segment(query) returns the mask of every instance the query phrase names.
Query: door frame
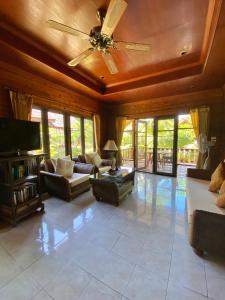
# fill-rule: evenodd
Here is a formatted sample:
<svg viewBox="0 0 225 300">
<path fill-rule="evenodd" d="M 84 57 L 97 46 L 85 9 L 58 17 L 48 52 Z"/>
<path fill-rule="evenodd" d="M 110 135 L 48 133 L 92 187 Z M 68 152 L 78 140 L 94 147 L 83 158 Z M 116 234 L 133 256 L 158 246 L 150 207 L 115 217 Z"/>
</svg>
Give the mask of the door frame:
<svg viewBox="0 0 225 300">
<path fill-rule="evenodd" d="M 136 170 L 141 171 L 145 169 L 146 167 L 146 153 L 147 137 L 147 122 L 142 119 L 135 119 L 134 134 L 134 152 L 134 165 L 136 169 Z M 145 123 L 145 166 L 143 167 L 138 168 L 138 123 Z"/>
<path fill-rule="evenodd" d="M 178 116 L 176 115 L 168 115 L 170 116 L 165 116 L 155 117 L 154 120 L 154 137 L 153 156 L 153 174 L 161 175 L 165 176 L 176 177 L 177 175 L 177 154 L 178 134 Z M 174 128 L 173 133 L 174 131 L 173 146 L 173 156 L 172 171 L 171 173 L 161 172 L 157 171 L 157 154 L 158 134 L 158 121 L 161 120 L 165 120 L 167 119 L 174 119 Z"/>
</svg>

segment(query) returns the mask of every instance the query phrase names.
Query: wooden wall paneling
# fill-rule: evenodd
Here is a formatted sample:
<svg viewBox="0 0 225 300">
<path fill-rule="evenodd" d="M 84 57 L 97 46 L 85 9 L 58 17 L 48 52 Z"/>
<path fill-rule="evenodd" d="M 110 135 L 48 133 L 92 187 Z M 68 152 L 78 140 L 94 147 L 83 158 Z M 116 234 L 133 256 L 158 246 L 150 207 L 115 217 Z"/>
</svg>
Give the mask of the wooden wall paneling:
<svg viewBox="0 0 225 300">
<path fill-rule="evenodd" d="M 33 95 L 34 103 L 35 105 L 72 112 L 89 116 L 94 112 L 99 113 L 101 109 L 100 107 L 100 103 L 89 98 L 62 87 L 58 85 L 37 76 L 13 66 L 0 61 L 0 83 L 1 87 L 7 86 L 13 89 L 21 90 L 22 91 Z M 3 102 L 8 100 L 5 93 L 1 93 L 0 96 L 4 99 Z"/>
<path fill-rule="evenodd" d="M 137 103 L 126 103 L 118 105 L 111 105 L 111 109 L 113 110 L 115 115 L 125 116 L 137 118 L 138 117 L 143 117 L 148 116 L 148 117 L 165 115 L 181 113 L 186 113 L 192 108 L 198 106 L 206 104 L 212 104 L 216 101 L 221 99 L 223 97 L 223 93 L 222 89 L 216 89 L 214 90 L 209 90 L 198 92 L 180 95 L 159 98 L 136 102 Z"/>
</svg>

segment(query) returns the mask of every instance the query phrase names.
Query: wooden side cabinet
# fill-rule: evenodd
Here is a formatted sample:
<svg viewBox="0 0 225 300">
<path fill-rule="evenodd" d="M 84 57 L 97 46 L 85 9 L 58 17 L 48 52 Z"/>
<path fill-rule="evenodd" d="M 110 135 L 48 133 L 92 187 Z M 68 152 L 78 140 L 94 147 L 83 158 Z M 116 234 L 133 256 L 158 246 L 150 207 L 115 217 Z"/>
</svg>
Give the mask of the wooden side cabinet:
<svg viewBox="0 0 225 300">
<path fill-rule="evenodd" d="M 45 154 L 38 154 L 36 155 L 29 155 L 10 157 L 6 157 L 0 158 L 0 218 L 10 223 L 14 226 L 16 226 L 17 222 L 38 210 L 44 212 L 44 205 L 42 201 L 41 193 L 40 170 L 40 164 Z"/>
</svg>

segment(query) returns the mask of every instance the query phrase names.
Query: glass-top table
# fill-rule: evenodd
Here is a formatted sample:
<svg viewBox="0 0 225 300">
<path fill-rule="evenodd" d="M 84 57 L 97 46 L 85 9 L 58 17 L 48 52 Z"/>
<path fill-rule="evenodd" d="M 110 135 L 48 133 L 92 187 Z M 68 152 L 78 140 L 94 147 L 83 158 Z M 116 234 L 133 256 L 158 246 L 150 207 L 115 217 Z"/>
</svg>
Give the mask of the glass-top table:
<svg viewBox="0 0 225 300">
<path fill-rule="evenodd" d="M 99 173 L 90 176 L 90 182 L 92 186 L 92 191 L 97 201 L 101 201 L 118 206 L 121 200 L 127 196 L 128 194 L 132 192 L 134 181 L 135 169 L 122 167 L 118 170 L 114 172 L 109 172 L 101 174 Z"/>
<path fill-rule="evenodd" d="M 103 180 L 115 182 L 119 182 L 118 183 L 126 181 L 130 179 L 133 179 L 134 175 L 135 169 L 127 167 L 120 167 L 118 170 L 114 171 L 110 171 L 100 174 L 102 173 L 97 173 L 90 176 L 90 182 L 97 180 Z"/>
</svg>

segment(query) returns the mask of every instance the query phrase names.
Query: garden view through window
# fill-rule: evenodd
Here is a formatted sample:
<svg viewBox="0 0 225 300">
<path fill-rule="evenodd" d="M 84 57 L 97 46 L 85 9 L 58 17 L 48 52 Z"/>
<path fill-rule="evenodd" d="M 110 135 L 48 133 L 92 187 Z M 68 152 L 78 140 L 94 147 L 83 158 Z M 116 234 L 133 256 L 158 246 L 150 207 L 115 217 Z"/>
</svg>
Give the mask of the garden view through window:
<svg viewBox="0 0 225 300">
<path fill-rule="evenodd" d="M 71 141 L 72 157 L 76 156 L 82 153 L 81 133 L 81 119 L 78 117 L 70 116 L 70 120 L 71 136 Z"/>
<path fill-rule="evenodd" d="M 65 145 L 64 126 L 64 118 L 63 114 L 52 112 L 48 112 L 48 124 L 49 132 L 50 152 L 50 156 L 54 158 L 61 157 L 65 156 Z"/>
<path fill-rule="evenodd" d="M 85 145 L 85 153 L 89 153 L 94 151 L 94 137 L 93 124 L 93 120 L 89 119 L 84 119 L 84 129 Z"/>
</svg>

